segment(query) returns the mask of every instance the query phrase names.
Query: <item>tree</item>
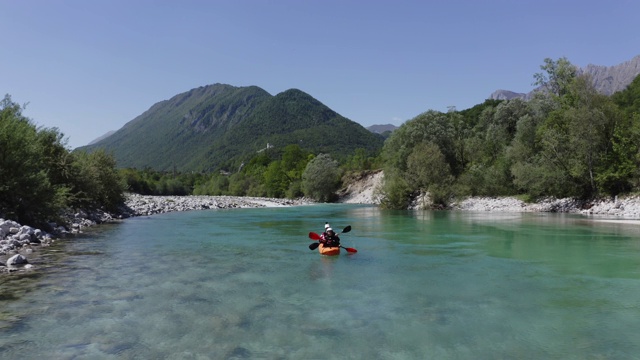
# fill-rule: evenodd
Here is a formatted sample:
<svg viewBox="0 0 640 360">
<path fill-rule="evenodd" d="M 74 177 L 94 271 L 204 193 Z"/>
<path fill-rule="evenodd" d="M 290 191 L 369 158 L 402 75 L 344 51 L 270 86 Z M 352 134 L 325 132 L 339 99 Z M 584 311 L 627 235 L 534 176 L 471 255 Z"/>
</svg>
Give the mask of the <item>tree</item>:
<svg viewBox="0 0 640 360">
<path fill-rule="evenodd" d="M 78 193 L 76 204 L 84 208 L 103 208 L 109 211 L 117 211 L 118 207 L 124 203 L 124 191 L 126 188 L 126 183 L 116 168 L 116 163 L 114 158 L 101 149 L 90 153 L 82 151 L 76 153 L 74 190 Z"/>
<path fill-rule="evenodd" d="M 340 172 L 337 161 L 333 160 L 328 154 L 320 154 L 308 163 L 302 176 L 302 187 L 305 195 L 315 200 L 324 202 L 332 200 L 336 191 L 338 190 L 340 182 Z"/>
<path fill-rule="evenodd" d="M 628 192 L 639 186 L 640 172 L 640 149 L 638 144 L 640 144 L 640 114 L 636 114 L 634 118 L 625 116 L 617 125 L 612 138 L 612 150 L 604 156 L 603 161 L 604 166 L 596 176 L 596 181 L 602 191 L 614 196 L 624 192 Z"/>
<path fill-rule="evenodd" d="M 281 163 L 283 170 L 291 180 L 300 178 L 309 160 L 309 153 L 305 151 L 297 144 L 292 144 L 286 146 L 283 151 Z"/>
<path fill-rule="evenodd" d="M 407 176 L 409 184 L 412 188 L 420 189 L 426 192 L 432 185 L 440 186 L 446 184 L 450 184 L 452 180 L 451 172 L 450 168 L 438 146 L 432 143 L 421 143 L 414 147 L 412 152 L 407 159 Z"/>
<path fill-rule="evenodd" d="M 72 153 L 66 148 L 63 134 L 55 128 L 36 128 L 29 119 L 22 115 L 23 108 L 11 100 L 8 94 L 0 103 L 0 215 L 24 223 L 47 227 L 49 221 L 58 221 L 63 210 L 70 207 L 86 209 L 101 208 L 116 210 L 117 206 L 123 203 L 124 182 L 116 168 L 115 159 L 101 151 L 90 155 L 82 153 Z"/>
<path fill-rule="evenodd" d="M 38 131 L 28 118 L 22 115 L 23 107 L 13 102 L 7 94 L 0 104 L 0 216 L 8 217 L 20 222 L 43 226 L 49 220 L 56 220 L 61 210 L 65 207 L 69 192 L 69 186 L 63 183 L 62 177 L 68 165 L 50 161 L 58 158 L 57 152 L 61 149 L 68 154 L 60 142 L 62 136 L 55 129 Z M 55 179 L 50 178 L 49 174 L 54 175 Z"/>
<path fill-rule="evenodd" d="M 568 87 L 577 75 L 577 68 L 569 62 L 567 58 L 563 57 L 555 61 L 549 58 L 544 59 L 545 64 L 540 67 L 544 72 L 534 74 L 535 81 L 533 85 L 540 86 L 545 91 L 547 91 L 556 96 L 564 96 L 568 91 Z"/>
<path fill-rule="evenodd" d="M 612 95 L 612 98 L 616 104 L 618 104 L 622 110 L 630 119 L 634 114 L 640 115 L 640 75 L 638 75 L 625 90 L 616 93 Z"/>
<path fill-rule="evenodd" d="M 444 156 L 446 161 L 452 169 L 456 167 L 456 153 L 454 142 L 456 132 L 453 124 L 450 120 L 448 115 L 435 111 L 428 111 L 408 121 L 393 132 L 391 136 L 385 143 L 382 155 L 385 163 L 385 167 L 392 167 L 398 169 L 401 174 L 405 172 L 407 168 L 406 160 L 417 144 L 430 142 L 438 146 Z"/>
<path fill-rule="evenodd" d="M 390 167 L 385 169 L 384 182 L 382 188 L 383 195 L 381 199 L 381 207 L 388 209 L 407 209 L 410 203 L 410 197 L 412 190 L 407 183 L 406 177 L 399 173 L 398 169 Z"/>
<path fill-rule="evenodd" d="M 600 194 L 600 185 L 608 182 L 607 188 L 620 188 L 620 157 L 612 157 L 616 142 L 621 145 L 624 141 L 619 135 L 626 132 L 619 129 L 624 125 L 622 115 L 610 98 L 598 93 L 587 76 L 582 75 L 563 80 L 559 95 L 551 98 L 556 104 L 546 108 L 551 110 L 537 126 L 535 137 L 531 137 L 532 121 L 526 126 L 519 123 L 514 143 L 510 150 L 510 154 L 515 162 L 512 168 L 516 184 L 533 196 L 546 195 L 561 197 L 576 197 L 589 198 Z M 551 67 L 555 70 L 563 67 L 571 69 L 571 64 L 563 63 L 563 66 Z M 601 175 L 607 169 L 610 176 L 605 180 Z M 627 147 L 626 152 L 634 150 Z M 619 134 L 616 140 L 616 128 Z M 535 139 L 533 143 L 527 137 Z M 526 136 L 521 132 L 526 130 Z"/>
<path fill-rule="evenodd" d="M 290 183 L 289 179 L 286 174 L 283 168 L 281 161 L 272 161 L 269 165 L 264 173 L 264 183 L 268 198 L 269 197 L 275 197 L 277 198 L 284 197 L 287 189 Z"/>
<path fill-rule="evenodd" d="M 427 192 L 431 195 L 433 202 L 442 205 L 446 205 L 450 192 L 450 186 L 453 181 L 450 168 L 438 146 L 432 143 L 424 143 L 416 145 L 407 160 L 407 176 L 409 184 L 413 189 L 420 189 L 422 193 Z"/>
</svg>

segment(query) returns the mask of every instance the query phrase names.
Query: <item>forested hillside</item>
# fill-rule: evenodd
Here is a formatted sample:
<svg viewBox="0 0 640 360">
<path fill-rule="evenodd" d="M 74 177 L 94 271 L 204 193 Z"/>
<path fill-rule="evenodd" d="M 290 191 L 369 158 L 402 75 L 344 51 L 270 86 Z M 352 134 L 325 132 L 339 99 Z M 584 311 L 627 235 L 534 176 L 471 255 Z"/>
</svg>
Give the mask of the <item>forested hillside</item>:
<svg viewBox="0 0 640 360">
<path fill-rule="evenodd" d="M 209 171 L 220 170 L 233 171 L 268 145 L 283 148 L 288 145 L 295 144 L 312 153 L 328 153 L 339 159 L 352 155 L 356 149 L 364 149 L 372 155 L 382 148 L 383 138 L 368 131 L 360 125 L 341 116 L 304 92 L 292 89 L 274 96 L 257 87 L 239 87 L 217 84 L 195 89 L 156 104 L 109 137 L 95 144 L 77 149 L 90 152 L 100 148 L 113 154 L 120 168 L 149 168 L 162 171 Z"/>
<path fill-rule="evenodd" d="M 421 193 L 429 193 L 435 203 L 444 205 L 454 195 L 520 195 L 533 199 L 545 196 L 588 198 L 613 195 L 640 190 L 639 153 L 640 127 L 638 78 L 625 90 L 610 97 L 597 92 L 587 75 L 578 75 L 577 68 L 564 58 L 554 61 L 546 58 L 541 73 L 535 74 L 536 84 L 550 91 L 540 92 L 529 101 L 519 99 L 507 100 L 491 100 L 467 110 L 444 113 L 428 111 L 408 121 L 395 131 L 386 142 L 382 153 L 385 163 L 385 206 L 393 208 L 406 208 L 411 199 Z"/>
</svg>

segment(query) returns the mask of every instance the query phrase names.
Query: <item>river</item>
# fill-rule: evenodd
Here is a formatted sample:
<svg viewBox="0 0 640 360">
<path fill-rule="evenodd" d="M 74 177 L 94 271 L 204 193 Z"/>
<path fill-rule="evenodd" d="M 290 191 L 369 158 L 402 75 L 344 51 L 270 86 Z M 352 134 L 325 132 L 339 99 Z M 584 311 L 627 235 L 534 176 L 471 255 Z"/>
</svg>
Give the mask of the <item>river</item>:
<svg viewBox="0 0 640 360">
<path fill-rule="evenodd" d="M 36 272 L 0 278 L 0 358 L 46 359 L 632 359 L 640 353 L 640 225 L 630 222 L 608 222 L 577 215 L 538 213 L 487 213 L 444 211 L 386 211 L 370 205 L 328 205 L 194 211 L 127 219 L 119 224 L 98 226 L 82 236 L 60 242 Z M 350 224 L 353 231 L 341 235 L 343 246 L 356 248 L 358 253 L 325 258 L 308 248 L 310 231 L 321 233 L 326 220 L 338 231 Z"/>
</svg>

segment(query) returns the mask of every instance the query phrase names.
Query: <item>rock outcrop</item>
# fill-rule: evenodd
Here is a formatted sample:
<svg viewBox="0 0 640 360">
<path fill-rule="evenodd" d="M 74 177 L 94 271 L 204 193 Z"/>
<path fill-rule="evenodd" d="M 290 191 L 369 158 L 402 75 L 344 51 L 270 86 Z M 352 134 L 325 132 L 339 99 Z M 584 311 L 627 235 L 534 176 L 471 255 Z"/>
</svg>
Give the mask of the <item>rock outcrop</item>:
<svg viewBox="0 0 640 360">
<path fill-rule="evenodd" d="M 363 204 L 380 204 L 381 197 L 380 192 L 384 178 L 384 174 L 382 170 L 378 170 L 376 171 L 367 171 L 353 176 L 345 181 L 346 185 L 344 188 L 338 191 L 339 198 L 338 202 L 342 203 Z"/>
</svg>

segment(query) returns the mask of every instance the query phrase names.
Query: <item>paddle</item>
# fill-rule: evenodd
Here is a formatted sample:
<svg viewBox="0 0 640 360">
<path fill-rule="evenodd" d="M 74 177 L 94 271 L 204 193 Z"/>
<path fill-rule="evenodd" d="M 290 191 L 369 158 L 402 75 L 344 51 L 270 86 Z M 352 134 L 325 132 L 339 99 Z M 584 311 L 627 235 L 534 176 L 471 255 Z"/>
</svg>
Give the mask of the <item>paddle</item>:
<svg viewBox="0 0 640 360">
<path fill-rule="evenodd" d="M 318 234 L 314 232 L 309 232 L 309 238 L 316 241 L 321 239 L 321 236 Z M 344 233 L 350 232 L 352 228 L 350 224 L 343 229 L 341 233 L 340 233 L 337 235 Z"/>
<path fill-rule="evenodd" d="M 357 250 L 354 248 L 345 247 L 341 245 L 340 244 L 340 248 L 342 248 L 346 250 L 347 252 L 352 253 L 357 253 Z M 318 248 L 320 244 L 321 243 L 316 242 L 309 244 L 309 249 L 312 250 L 314 250 Z"/>
<path fill-rule="evenodd" d="M 309 232 L 309 238 L 316 241 L 321 239 L 321 236 L 314 232 Z M 349 248 L 341 245 L 339 246 L 347 251 L 347 252 L 351 253 L 355 253 L 358 251 L 354 248 Z M 309 245 L 309 250 L 314 250 L 318 248 L 320 244 L 318 243 L 313 243 Z M 340 234 L 350 232 L 351 230 L 351 225 L 349 225 L 344 228 Z"/>
<path fill-rule="evenodd" d="M 345 247 L 341 245 L 339 246 L 347 251 L 347 252 L 352 253 L 357 253 L 357 250 L 355 248 L 351 248 Z"/>
</svg>

